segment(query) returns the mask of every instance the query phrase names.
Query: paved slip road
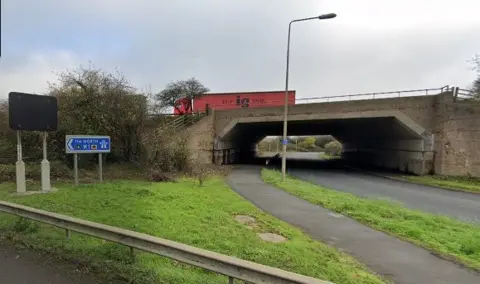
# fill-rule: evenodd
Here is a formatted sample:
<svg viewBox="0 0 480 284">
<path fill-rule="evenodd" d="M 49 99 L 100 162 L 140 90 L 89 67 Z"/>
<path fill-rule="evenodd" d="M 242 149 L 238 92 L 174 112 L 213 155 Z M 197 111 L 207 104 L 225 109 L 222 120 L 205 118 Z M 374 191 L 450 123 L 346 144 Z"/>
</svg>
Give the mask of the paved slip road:
<svg viewBox="0 0 480 284">
<path fill-rule="evenodd" d="M 75 265 L 52 260 L 44 257 L 38 253 L 21 249 L 16 249 L 9 245 L 0 243 L 0 283 L 3 284 L 95 284 L 100 283 L 94 278 L 78 270 Z"/>
<path fill-rule="evenodd" d="M 435 214 L 447 215 L 462 221 L 469 222 L 480 223 L 480 195 L 476 194 L 451 191 L 437 188 L 397 181 L 358 172 L 354 170 L 342 169 L 329 170 L 327 169 L 289 169 L 289 173 L 297 178 L 340 191 L 351 193 L 362 197 L 387 199 L 399 202 L 407 207 Z"/>
<path fill-rule="evenodd" d="M 465 222 L 480 223 L 480 194 L 451 191 L 443 189 L 387 179 L 338 166 L 329 161 L 324 161 L 318 160 L 318 153 L 289 153 L 287 165 L 289 174 L 303 180 L 335 190 L 351 193 L 358 196 L 370 198 L 377 198 L 391 200 L 402 203 L 406 207 L 431 213 L 449 216 Z"/>
<path fill-rule="evenodd" d="M 373 229 L 344 216 L 332 212 L 322 207 L 310 203 L 264 183 L 260 176 L 260 166 L 237 166 L 228 177 L 228 183 L 238 193 L 261 209 L 273 215 L 282 220 L 302 229 L 316 239 L 326 242 L 340 250 L 350 254 L 365 264 L 372 270 L 399 284 L 449 284 L 453 283 L 472 284 L 480 284 L 480 275 L 446 260 L 438 258 L 426 250 Z"/>
</svg>

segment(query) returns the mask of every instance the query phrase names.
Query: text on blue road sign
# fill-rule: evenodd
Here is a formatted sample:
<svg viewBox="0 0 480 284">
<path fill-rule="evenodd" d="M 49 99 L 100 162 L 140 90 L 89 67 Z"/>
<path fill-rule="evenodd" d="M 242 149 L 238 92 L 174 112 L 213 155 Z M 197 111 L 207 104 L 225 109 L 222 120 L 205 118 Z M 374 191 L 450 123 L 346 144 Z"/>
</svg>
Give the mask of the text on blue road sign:
<svg viewBox="0 0 480 284">
<path fill-rule="evenodd" d="M 66 153 L 107 153 L 111 151 L 111 141 L 109 136 L 97 136 L 75 135 L 66 135 Z"/>
</svg>

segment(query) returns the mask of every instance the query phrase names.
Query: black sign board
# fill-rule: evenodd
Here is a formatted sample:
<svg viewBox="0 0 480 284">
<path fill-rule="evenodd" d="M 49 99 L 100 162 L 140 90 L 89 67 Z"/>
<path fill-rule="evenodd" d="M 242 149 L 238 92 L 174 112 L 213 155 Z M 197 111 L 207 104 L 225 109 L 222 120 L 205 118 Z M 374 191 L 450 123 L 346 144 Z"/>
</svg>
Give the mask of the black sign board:
<svg viewBox="0 0 480 284">
<path fill-rule="evenodd" d="M 57 98 L 52 96 L 38 95 L 15 92 L 9 92 L 9 125 L 12 130 L 35 131 L 53 131 L 57 130 Z"/>
</svg>

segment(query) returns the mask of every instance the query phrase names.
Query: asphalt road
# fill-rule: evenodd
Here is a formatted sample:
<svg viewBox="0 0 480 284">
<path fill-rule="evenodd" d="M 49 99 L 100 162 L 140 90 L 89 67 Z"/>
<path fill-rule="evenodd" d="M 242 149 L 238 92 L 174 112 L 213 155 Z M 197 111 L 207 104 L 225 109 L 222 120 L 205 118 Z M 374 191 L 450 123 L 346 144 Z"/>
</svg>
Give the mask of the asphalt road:
<svg viewBox="0 0 480 284">
<path fill-rule="evenodd" d="M 350 193 L 363 197 L 385 199 L 399 202 L 409 208 L 436 214 L 446 215 L 462 221 L 480 223 L 480 194 L 457 192 L 431 187 L 392 180 L 347 169 L 329 162 L 318 162 L 315 164 L 310 161 L 318 157 L 318 153 L 290 153 L 288 159 L 296 159 L 287 163 L 288 170 L 290 174 L 300 179 L 324 186 L 328 188 Z M 309 162 L 308 166 L 301 166 Z M 304 156 L 310 156 L 306 160 Z M 288 167 L 293 164 L 296 164 L 292 167 Z"/>
<path fill-rule="evenodd" d="M 0 243 L 0 284 L 46 284 L 95 284 L 99 282 L 92 277 L 77 269 L 75 265 L 67 263 L 51 260 L 40 254 L 26 250 L 15 249 L 10 245 Z"/>
</svg>

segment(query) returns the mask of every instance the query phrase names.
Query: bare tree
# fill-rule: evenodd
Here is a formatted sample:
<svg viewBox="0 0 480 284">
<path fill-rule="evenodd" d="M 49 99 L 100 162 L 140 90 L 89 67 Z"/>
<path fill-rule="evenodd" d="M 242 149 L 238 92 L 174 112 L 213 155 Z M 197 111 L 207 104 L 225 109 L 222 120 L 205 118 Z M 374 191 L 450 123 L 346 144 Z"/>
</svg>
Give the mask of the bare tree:
<svg viewBox="0 0 480 284">
<path fill-rule="evenodd" d="M 187 104 L 187 108 L 191 108 L 191 101 L 201 96 L 210 90 L 195 78 L 189 78 L 191 79 L 176 81 L 168 84 L 164 90 L 163 90 L 155 96 L 158 102 L 159 106 L 163 108 L 172 107 L 181 113 L 178 103 L 179 100 L 184 99 Z"/>
<path fill-rule="evenodd" d="M 476 54 L 471 61 L 471 63 L 473 66 L 473 70 L 477 72 L 477 77 L 474 81 L 472 85 L 472 90 L 474 93 L 475 97 L 480 98 L 480 54 Z"/>
<path fill-rule="evenodd" d="M 147 111 L 147 102 L 145 96 L 138 94 L 127 79 L 120 73 L 111 74 L 100 69 L 86 68 L 75 68 L 58 74 L 58 83 L 50 85 L 50 94 L 58 98 L 59 106 L 60 127 L 58 133 L 60 152 L 62 146 L 63 132 L 91 134 L 92 135 L 109 134 L 112 138 L 115 148 L 110 157 L 121 160 L 128 161 L 134 160 L 141 150 L 139 141 Z"/>
</svg>

